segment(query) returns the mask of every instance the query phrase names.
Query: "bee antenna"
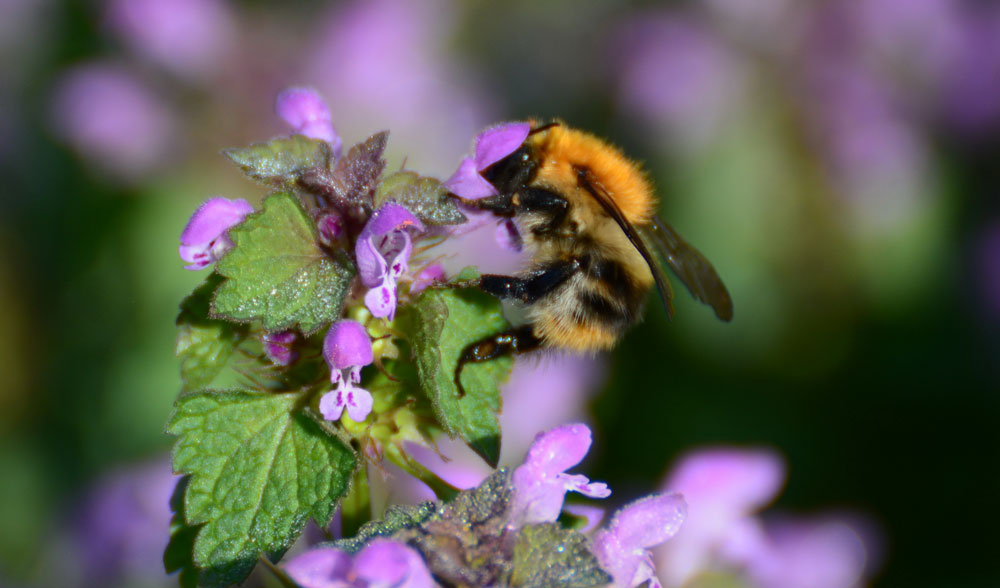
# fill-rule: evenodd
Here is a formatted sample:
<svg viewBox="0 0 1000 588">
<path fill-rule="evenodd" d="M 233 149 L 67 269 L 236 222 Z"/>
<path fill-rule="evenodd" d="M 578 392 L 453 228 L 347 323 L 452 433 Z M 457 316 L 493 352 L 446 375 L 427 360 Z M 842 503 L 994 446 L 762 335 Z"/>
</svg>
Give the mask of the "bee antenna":
<svg viewBox="0 0 1000 588">
<path fill-rule="evenodd" d="M 555 127 L 560 126 L 560 122 L 556 121 L 551 122 L 536 128 L 529 131 L 529 136 L 538 133 L 543 132 L 551 128 Z"/>
</svg>

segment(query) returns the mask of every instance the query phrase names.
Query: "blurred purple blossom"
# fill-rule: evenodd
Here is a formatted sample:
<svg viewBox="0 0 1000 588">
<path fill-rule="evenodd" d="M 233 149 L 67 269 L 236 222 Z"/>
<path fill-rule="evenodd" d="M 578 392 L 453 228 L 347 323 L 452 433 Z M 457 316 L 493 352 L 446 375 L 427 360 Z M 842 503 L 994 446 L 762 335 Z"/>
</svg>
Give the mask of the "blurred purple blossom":
<svg viewBox="0 0 1000 588">
<path fill-rule="evenodd" d="M 206 81 L 218 68 L 233 42 L 234 32 L 233 18 L 226 3 L 220 0 L 110 0 L 107 12 L 107 22 L 112 31 L 121 37 L 139 55 L 184 77 Z"/>
<path fill-rule="evenodd" d="M 339 549 L 328 547 L 312 549 L 294 558 L 284 566 L 285 571 L 298 584 L 304 588 L 431 588 L 435 585 L 421 556 L 413 549 L 401 543 L 386 539 L 375 539 L 353 557 Z"/>
<path fill-rule="evenodd" d="M 680 586 L 696 572 L 708 567 L 716 553 L 725 544 L 733 530 L 776 497 L 784 481 L 784 467 L 780 457 L 771 451 L 728 449 L 707 449 L 688 454 L 674 468 L 662 488 L 683 494 L 689 506 L 688 517 L 683 529 L 674 540 L 659 553 L 659 569 L 667 585 Z"/>
<path fill-rule="evenodd" d="M 539 434 L 529 450 L 523 464 L 514 470 L 512 477 L 513 494 L 511 510 L 513 514 L 512 526 L 535 523 L 556 521 L 561 511 L 565 495 L 568 491 L 574 491 L 593 498 L 607 498 L 611 493 L 605 483 L 591 482 L 586 476 L 578 474 L 574 475 L 563 473 L 568 469 L 580 463 L 589 450 L 592 441 L 590 428 L 583 424 L 571 424 L 561 426 Z"/>
<path fill-rule="evenodd" d="M 217 261 L 234 245 L 229 238 L 227 232 L 230 228 L 242 222 L 247 215 L 253 212 L 253 207 L 244 199 L 231 200 L 219 197 L 215 197 L 204 202 L 191 217 L 180 236 L 179 256 L 190 264 L 184 267 L 189 270 L 201 270 Z"/>
<path fill-rule="evenodd" d="M 298 339 L 297 332 L 290 330 L 273 333 L 264 333 L 261 338 L 266 356 L 276 365 L 281 366 L 288 366 L 298 358 L 298 352 L 294 350 L 294 346 Z"/>
<path fill-rule="evenodd" d="M 687 520 L 677 536 L 656 552 L 657 567 L 667 586 L 681 586 L 700 573 L 721 567 L 744 575 L 755 586 L 762 588 L 850 588 L 871 571 L 869 553 L 877 547 L 876 535 L 863 520 L 829 516 L 814 522 L 802 519 L 786 519 L 774 525 L 760 519 L 756 512 L 776 498 L 785 478 L 784 463 L 773 451 L 719 448 L 695 451 L 682 458 L 668 477 L 663 487 L 681 492 L 689 504 Z"/>
<path fill-rule="evenodd" d="M 173 115 L 165 104 L 137 78 L 126 69 L 109 63 L 92 62 L 69 70 L 60 77 L 53 90 L 51 114 L 54 132 L 83 158 L 92 164 L 125 179 L 133 179 L 147 173 L 163 162 L 174 139 L 172 129 L 176 127 Z"/>
<path fill-rule="evenodd" d="M 601 388 L 604 378 L 604 371 L 598 359 L 566 353 L 550 353 L 538 358 L 517 358 L 509 380 L 502 386 L 503 398 L 503 410 L 499 416 L 503 437 L 501 463 L 513 465 L 520 462 L 529 449 L 539 431 L 547 430 L 566 422 L 577 422 L 588 418 L 586 404 L 591 395 Z"/>
<path fill-rule="evenodd" d="M 169 504 L 177 479 L 173 474 L 168 459 L 159 459 L 105 475 L 93 486 L 80 506 L 72 523 L 72 532 L 82 568 L 82 582 L 73 585 L 98 587 L 127 584 L 131 581 L 149 582 L 153 578 L 166 577 L 162 562 L 163 552 L 168 540 L 171 515 Z"/>
<path fill-rule="evenodd" d="M 954 60 L 946 71 L 943 100 L 946 111 L 946 120 L 960 131 L 968 135 L 984 135 L 1000 126 L 1000 6 L 983 4 L 968 11 Z"/>
<path fill-rule="evenodd" d="M 364 326 L 356 321 L 344 319 L 332 324 L 324 339 L 323 354 L 331 370 L 331 380 L 335 385 L 335 389 L 326 393 L 321 397 L 319 409 L 325 419 L 335 421 L 340 419 L 345 408 L 351 419 L 357 422 L 363 421 L 371 411 L 373 402 L 371 393 L 357 385 L 361 380 L 361 368 L 373 362 L 373 351 L 370 338 Z"/>
<path fill-rule="evenodd" d="M 673 493 L 648 496 L 630 503 L 616 513 L 607 527 L 597 532 L 592 540 L 593 548 L 602 568 L 612 574 L 614 581 L 611 588 L 632 588 L 646 584 L 650 588 L 660 588 L 661 584 L 657 578 L 651 554 L 648 549 L 664 543 L 678 532 L 686 516 L 687 507 L 682 495 Z"/>
<path fill-rule="evenodd" d="M 365 304 L 375 317 L 393 319 L 398 296 L 397 282 L 407 271 L 409 257 L 412 251 L 412 240 L 408 230 L 414 229 L 420 233 L 424 230 L 423 224 L 403 206 L 393 203 L 387 203 L 373 213 L 358 237 L 355 247 L 355 254 L 361 281 L 369 289 L 365 296 Z"/>
<path fill-rule="evenodd" d="M 617 56 L 616 84 L 619 89 L 618 99 L 623 110 L 661 125 L 676 135 L 674 139 L 685 145 L 700 146 L 718 130 L 728 111 L 739 97 L 742 68 L 719 38 L 695 19 L 666 12 L 632 18 L 624 23 L 616 33 L 614 50 Z"/>
<path fill-rule="evenodd" d="M 476 71 L 463 65 L 447 47 L 459 11 L 451 0 L 351 0 L 334 6 L 326 17 L 321 19 L 316 42 L 309 52 L 310 58 L 299 78 L 309 80 L 323 92 L 334 113 L 351 113 L 351 117 L 338 123 L 341 133 L 348 135 L 368 133 L 374 125 L 392 129 L 395 138 L 392 144 L 407 154 L 409 163 L 419 169 L 439 169 L 462 150 L 467 139 L 486 121 L 490 120 L 489 96 L 475 85 Z M 424 139 L 433 134 L 434 141 Z"/>
<path fill-rule="evenodd" d="M 301 87 L 291 87 L 280 93 L 276 99 L 275 109 L 277 114 L 297 133 L 313 138 L 327 141 L 331 146 L 335 158 L 339 158 L 341 154 L 342 143 L 333 126 L 329 109 L 321 96 L 313 88 Z"/>
<path fill-rule="evenodd" d="M 832 517 L 808 519 L 785 517 L 766 521 L 763 530 L 764 536 L 756 551 L 744 561 L 746 575 L 754 585 L 763 588 L 847 588 L 861 586 L 867 571 L 872 565 L 870 554 L 873 539 L 858 531 L 865 525 L 854 524 Z"/>
</svg>

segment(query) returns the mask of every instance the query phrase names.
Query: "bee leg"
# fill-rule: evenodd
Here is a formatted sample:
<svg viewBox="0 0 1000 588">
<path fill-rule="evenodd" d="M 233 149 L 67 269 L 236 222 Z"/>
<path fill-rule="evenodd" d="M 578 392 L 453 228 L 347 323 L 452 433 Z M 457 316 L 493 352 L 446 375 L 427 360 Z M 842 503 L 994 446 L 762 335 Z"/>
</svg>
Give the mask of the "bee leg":
<svg viewBox="0 0 1000 588">
<path fill-rule="evenodd" d="M 545 296 L 567 281 L 574 274 L 580 270 L 581 265 L 579 260 L 573 259 L 559 262 L 534 270 L 524 277 L 487 274 L 481 275 L 475 285 L 482 290 L 502 299 L 513 299 L 529 304 Z"/>
<path fill-rule="evenodd" d="M 525 325 L 484 338 L 467 346 L 460 357 L 455 370 L 454 381 L 460 398 L 465 396 L 465 390 L 461 383 L 461 373 L 466 363 L 477 363 L 494 359 L 511 353 L 516 355 L 532 351 L 541 347 L 543 341 L 533 334 L 532 325 Z"/>
</svg>

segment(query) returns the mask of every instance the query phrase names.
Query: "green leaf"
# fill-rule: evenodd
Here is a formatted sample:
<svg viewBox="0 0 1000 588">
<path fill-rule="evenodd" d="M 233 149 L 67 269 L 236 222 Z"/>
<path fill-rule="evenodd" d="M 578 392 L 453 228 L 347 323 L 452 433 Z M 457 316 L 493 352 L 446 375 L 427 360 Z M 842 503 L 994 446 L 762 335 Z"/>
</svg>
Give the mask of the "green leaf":
<svg viewBox="0 0 1000 588">
<path fill-rule="evenodd" d="M 225 149 L 222 153 L 239 166 L 244 173 L 252 179 L 276 188 L 289 190 L 294 187 L 301 172 L 307 169 L 316 167 L 325 168 L 329 166 L 332 155 L 329 145 L 324 141 L 300 135 L 295 135 L 288 137 L 279 137 L 263 143 L 258 143 L 246 148 Z"/>
<path fill-rule="evenodd" d="M 414 172 L 405 170 L 393 173 L 384 178 L 375 193 L 373 207 L 378 208 L 386 202 L 393 201 L 405 207 L 421 220 L 430 225 L 460 224 L 466 222 L 466 218 L 459 209 L 455 201 L 448 196 L 448 192 L 439 181 L 433 178 L 420 176 Z"/>
<path fill-rule="evenodd" d="M 181 311 L 177 319 L 178 331 L 175 347 L 175 354 L 181 359 L 181 375 L 183 383 L 183 390 L 194 390 L 208 387 L 224 367 L 230 356 L 246 335 L 246 329 L 242 326 L 221 320 L 210 318 L 210 305 L 212 296 L 224 277 L 213 273 L 181 303 Z"/>
<path fill-rule="evenodd" d="M 278 331 L 298 325 L 307 335 L 339 317 L 343 299 L 355 269 L 347 254 L 340 251 L 337 259 L 332 258 L 319 247 L 315 225 L 296 198 L 287 192 L 270 195 L 265 201 L 263 210 L 248 217 L 243 223 L 228 232 L 235 245 L 216 265 L 216 272 L 228 278 L 218 289 L 212 304 L 213 315 L 236 321 L 261 320 L 266 331 Z"/>
<path fill-rule="evenodd" d="M 586 588 L 607 586 L 612 580 L 611 575 L 601 569 L 596 558 L 589 550 L 586 536 L 576 531 L 561 528 L 556 522 L 527 525 L 519 529 L 514 550 L 511 586 L 527 588 L 543 588 L 551 586 L 570 588 Z"/>
<path fill-rule="evenodd" d="M 299 535 L 310 516 L 322 527 L 330 522 L 337 500 L 343 495 L 356 462 L 353 452 L 300 409 L 298 395 L 231 391 L 204 391 L 179 397 L 166 431 L 179 437 L 174 450 L 174 470 L 192 475 L 184 495 L 184 512 L 187 526 L 202 525 L 194 542 L 193 561 L 201 569 L 199 584 L 210 586 L 226 586 L 244 580 L 262 554 L 276 561 Z"/>
<path fill-rule="evenodd" d="M 461 397 L 454 381 L 456 367 L 460 356 L 468 345 L 509 328 L 498 299 L 472 288 L 466 289 L 427 289 L 411 304 L 401 309 L 399 323 L 408 336 L 414 352 L 421 387 L 433 404 L 436 417 L 450 437 L 459 436 L 493 466 L 499 458 L 500 430 L 496 415 L 500 408 L 500 384 L 508 378 L 512 365 L 512 357 L 503 357 L 487 362 L 466 364 L 461 374 L 465 395 Z"/>
</svg>

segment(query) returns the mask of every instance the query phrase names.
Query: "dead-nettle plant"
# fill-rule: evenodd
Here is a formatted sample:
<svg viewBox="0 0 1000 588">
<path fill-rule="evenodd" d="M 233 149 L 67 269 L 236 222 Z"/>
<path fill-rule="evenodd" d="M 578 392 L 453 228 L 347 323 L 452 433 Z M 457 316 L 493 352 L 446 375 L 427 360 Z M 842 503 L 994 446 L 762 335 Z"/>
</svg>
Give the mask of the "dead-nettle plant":
<svg viewBox="0 0 1000 588">
<path fill-rule="evenodd" d="M 312 90 L 292 87 L 277 98 L 277 113 L 292 126 L 292 134 L 224 152 L 248 177 L 273 189 L 257 209 L 245 200 L 209 199 L 194 213 L 181 236 L 180 255 L 190 269 L 212 272 L 181 304 L 177 345 L 183 386 L 166 430 L 177 438 L 172 465 L 183 476 L 172 501 L 174 521 L 164 559 L 168 572 L 178 571 L 181 585 L 226 586 L 243 582 L 259 562 L 289 586 L 619 586 L 658 585 L 647 549 L 675 534 L 685 515 L 685 502 L 676 494 L 656 494 L 625 506 L 600 530 L 562 512 L 565 493 L 572 491 L 597 499 L 611 495 L 606 485 L 564 472 L 582 461 L 592 442 L 586 425 L 570 424 L 539 434 L 521 466 L 510 471 L 499 469 L 476 488 L 459 492 L 414 458 L 406 448 L 415 444 L 434 449 L 441 434 L 461 439 L 492 466 L 498 462 L 500 390 L 513 365 L 509 357 L 468 365 L 462 373 L 463 394 L 456 386 L 453 373 L 467 345 L 508 327 L 498 299 L 461 285 L 477 275 L 472 267 L 448 278 L 428 249 L 488 219 L 464 212 L 449 194 L 475 177 L 486 165 L 515 151 L 526 136 L 524 122 L 495 126 L 476 138 L 475 152 L 447 183 L 406 170 L 387 170 L 383 155 L 389 132 L 378 132 L 343 152 L 325 103 Z M 393 506 L 372 520 L 367 471 L 386 460 L 430 486 L 439 500 L 415 506 Z M 278 562 L 310 521 L 328 527 L 339 507 L 342 535 L 285 562 Z"/>
</svg>

